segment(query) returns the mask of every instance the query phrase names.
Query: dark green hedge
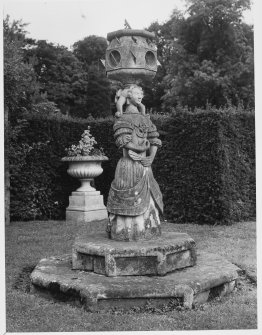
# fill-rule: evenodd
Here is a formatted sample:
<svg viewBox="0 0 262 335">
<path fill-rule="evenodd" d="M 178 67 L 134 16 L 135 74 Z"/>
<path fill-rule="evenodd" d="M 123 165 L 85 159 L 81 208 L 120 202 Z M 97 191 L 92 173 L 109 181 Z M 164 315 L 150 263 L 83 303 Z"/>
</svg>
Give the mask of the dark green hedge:
<svg viewBox="0 0 262 335">
<path fill-rule="evenodd" d="M 254 113 L 227 113 L 219 111 L 204 112 L 184 113 L 170 117 L 152 117 L 154 122 L 160 131 L 163 147 L 158 152 L 153 167 L 155 177 L 158 182 L 163 193 L 165 210 L 164 219 L 175 222 L 189 222 L 215 224 L 228 224 L 234 221 L 244 220 L 255 216 L 255 142 Z M 113 119 L 83 121 L 74 121 L 70 119 L 60 119 L 53 117 L 30 117 L 11 141 L 12 147 L 10 151 L 11 179 L 11 205 L 10 212 L 12 220 L 51 219 L 64 219 L 69 195 L 78 185 L 78 181 L 68 176 L 66 170 L 66 164 L 59 161 L 65 154 L 64 149 L 73 143 L 77 143 L 83 131 L 90 125 L 92 133 L 110 160 L 103 164 L 104 171 L 102 175 L 95 180 L 96 188 L 100 190 L 106 200 L 117 162 L 122 153 L 115 147 L 113 139 Z"/>
<path fill-rule="evenodd" d="M 211 111 L 213 112 L 185 113 L 172 118 L 166 127 L 167 133 L 163 140 L 163 147 L 154 166 L 164 196 L 165 216 L 170 220 L 177 222 L 191 222 L 213 224 L 228 224 L 235 221 L 244 220 L 255 216 L 255 138 L 254 115 L 245 113 L 234 114 Z"/>
</svg>

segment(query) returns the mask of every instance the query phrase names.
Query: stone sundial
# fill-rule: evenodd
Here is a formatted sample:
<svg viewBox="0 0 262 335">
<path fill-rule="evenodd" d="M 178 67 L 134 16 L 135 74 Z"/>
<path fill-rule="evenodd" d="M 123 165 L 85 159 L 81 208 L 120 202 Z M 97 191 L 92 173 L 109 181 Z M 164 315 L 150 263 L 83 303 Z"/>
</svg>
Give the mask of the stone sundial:
<svg viewBox="0 0 262 335">
<path fill-rule="evenodd" d="M 212 289 L 222 295 L 231 292 L 235 286 L 238 268 L 220 256 L 197 251 L 195 242 L 188 234 L 175 231 L 175 224 L 164 225 L 160 222 L 164 207 L 161 190 L 153 175 L 151 167 L 157 157 L 157 150 L 161 150 L 161 139 L 143 104 L 143 85 L 154 78 L 158 64 L 154 33 L 144 30 L 131 29 L 126 21 L 126 28 L 107 34 L 109 45 L 106 51 L 105 67 L 108 78 L 119 82 L 123 85 L 116 94 L 116 104 L 117 110 L 113 129 L 116 146 L 123 154 L 116 167 L 115 177 L 111 185 L 107 204 L 108 218 L 102 222 L 92 222 L 83 226 L 81 232 L 77 234 L 73 245 L 72 254 L 41 260 L 31 275 L 34 291 L 58 292 L 80 301 L 90 310 L 105 308 L 113 303 L 120 306 L 133 305 L 152 299 L 157 303 L 180 297 L 188 309 L 194 304 L 206 301 Z"/>
</svg>

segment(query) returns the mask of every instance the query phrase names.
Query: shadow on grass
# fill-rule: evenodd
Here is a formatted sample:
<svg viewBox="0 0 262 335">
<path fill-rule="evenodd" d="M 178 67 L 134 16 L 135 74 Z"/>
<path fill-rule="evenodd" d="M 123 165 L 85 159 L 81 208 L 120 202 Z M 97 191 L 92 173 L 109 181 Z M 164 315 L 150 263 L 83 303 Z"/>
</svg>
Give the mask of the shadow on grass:
<svg viewBox="0 0 262 335">
<path fill-rule="evenodd" d="M 19 290 L 26 293 L 30 293 L 31 289 L 31 281 L 30 276 L 36 265 L 36 264 L 34 265 L 28 265 L 22 268 L 22 270 L 15 279 L 14 282 L 14 284 L 12 286 L 13 289 Z"/>
</svg>

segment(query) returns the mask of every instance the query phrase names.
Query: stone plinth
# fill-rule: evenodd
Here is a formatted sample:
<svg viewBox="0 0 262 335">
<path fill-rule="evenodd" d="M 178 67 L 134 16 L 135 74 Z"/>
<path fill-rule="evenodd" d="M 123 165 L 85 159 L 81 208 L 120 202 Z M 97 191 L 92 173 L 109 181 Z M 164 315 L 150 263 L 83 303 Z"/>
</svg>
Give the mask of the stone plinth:
<svg viewBox="0 0 262 335">
<path fill-rule="evenodd" d="M 181 298 L 185 307 L 191 308 L 194 305 L 206 302 L 210 295 L 218 295 L 222 296 L 230 293 L 234 289 L 238 274 L 239 268 L 220 256 L 203 252 L 197 253 L 197 263 L 194 267 L 190 267 L 170 273 L 165 276 L 139 276 L 117 277 L 109 277 L 91 272 L 72 270 L 71 265 L 71 255 L 66 255 L 59 257 L 51 257 L 47 259 L 42 259 L 31 274 L 31 279 L 35 292 L 63 298 L 64 301 L 76 302 L 77 305 L 83 305 L 89 310 L 108 308 L 116 305 L 122 307 L 140 306 L 149 300 L 158 303 L 168 302 L 170 298 Z"/>
<path fill-rule="evenodd" d="M 100 232 L 91 235 L 87 232 L 77 237 L 73 246 L 72 265 L 72 269 L 90 271 L 108 276 L 123 276 L 164 275 L 175 270 L 195 265 L 196 261 L 195 242 L 186 233 L 164 232 L 161 237 L 152 240 L 134 241 L 127 242 L 123 241 L 109 240 L 105 232 Z"/>
<path fill-rule="evenodd" d="M 69 198 L 69 205 L 66 211 L 66 220 L 78 222 L 90 222 L 96 220 L 102 220 L 107 218 L 108 216 L 106 208 L 103 202 L 103 197 L 99 191 L 92 191 L 86 192 L 77 191 L 72 193 L 72 194 Z"/>
</svg>

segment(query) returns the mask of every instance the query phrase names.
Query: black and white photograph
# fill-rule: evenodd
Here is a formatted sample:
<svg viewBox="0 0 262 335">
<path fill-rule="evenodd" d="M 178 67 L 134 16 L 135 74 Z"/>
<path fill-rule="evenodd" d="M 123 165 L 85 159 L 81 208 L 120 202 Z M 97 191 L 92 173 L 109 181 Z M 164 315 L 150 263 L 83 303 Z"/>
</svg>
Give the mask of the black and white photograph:
<svg viewBox="0 0 262 335">
<path fill-rule="evenodd" d="M 262 74 L 259 58 L 259 0 L 67 0 L 4 0 L 2 4 L 2 110 L 1 129 L 2 157 L 1 246 L 2 256 L 1 334 L 24 333 L 125 333 L 146 332 L 178 334 L 230 334 L 234 333 L 261 334 L 259 273 L 261 267 L 260 200 L 258 190 L 262 161 L 259 151 L 261 109 L 258 82 Z"/>
</svg>

